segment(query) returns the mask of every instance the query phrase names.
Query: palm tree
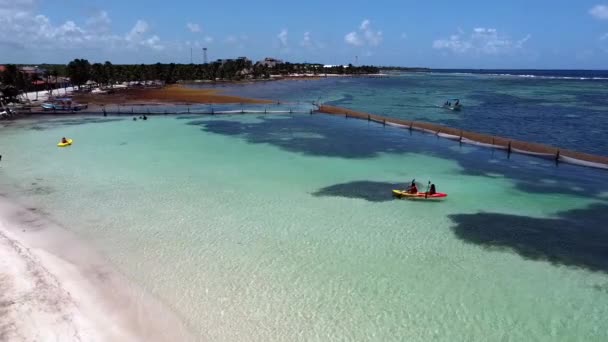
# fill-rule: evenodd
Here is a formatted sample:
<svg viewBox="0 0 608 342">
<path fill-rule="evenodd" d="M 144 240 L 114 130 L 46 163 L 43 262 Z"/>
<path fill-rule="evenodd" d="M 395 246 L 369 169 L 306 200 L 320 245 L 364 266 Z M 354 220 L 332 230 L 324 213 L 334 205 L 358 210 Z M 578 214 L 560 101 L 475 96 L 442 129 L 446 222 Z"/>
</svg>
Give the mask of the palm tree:
<svg viewBox="0 0 608 342">
<path fill-rule="evenodd" d="M 90 78 L 91 67 L 89 61 L 85 59 L 75 59 L 68 64 L 67 68 L 67 72 L 73 85 L 77 85 L 79 87 L 87 82 Z"/>
<path fill-rule="evenodd" d="M 111 88 L 113 88 L 113 84 L 115 83 L 115 71 L 113 66 L 111 62 L 107 61 L 104 64 L 104 69 L 107 79 L 108 83 L 109 83 Z"/>
</svg>

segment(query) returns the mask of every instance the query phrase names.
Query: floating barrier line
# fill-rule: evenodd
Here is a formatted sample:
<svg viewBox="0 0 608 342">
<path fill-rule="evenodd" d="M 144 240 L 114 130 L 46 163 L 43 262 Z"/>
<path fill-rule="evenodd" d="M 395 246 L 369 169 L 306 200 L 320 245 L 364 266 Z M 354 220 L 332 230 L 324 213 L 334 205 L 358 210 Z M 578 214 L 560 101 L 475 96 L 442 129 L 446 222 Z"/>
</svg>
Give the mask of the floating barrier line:
<svg viewBox="0 0 608 342">
<path fill-rule="evenodd" d="M 505 150 L 509 153 L 515 153 L 528 155 L 543 158 L 576 165 L 608 170 L 608 157 L 579 152 L 536 143 L 527 142 L 496 136 L 471 132 L 431 123 L 416 121 L 403 120 L 355 111 L 345 108 L 335 106 L 321 105 L 317 105 L 317 112 L 332 115 L 339 115 L 348 118 L 354 118 L 405 129 L 414 130 L 436 135 L 440 137 L 473 145 L 490 148 Z"/>
</svg>

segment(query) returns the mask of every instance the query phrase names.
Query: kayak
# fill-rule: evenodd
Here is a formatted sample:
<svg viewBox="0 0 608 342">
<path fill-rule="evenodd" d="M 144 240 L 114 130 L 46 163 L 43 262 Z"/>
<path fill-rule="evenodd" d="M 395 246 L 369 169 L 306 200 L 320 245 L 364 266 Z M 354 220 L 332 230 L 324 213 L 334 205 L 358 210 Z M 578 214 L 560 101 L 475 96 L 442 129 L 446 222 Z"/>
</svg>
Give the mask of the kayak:
<svg viewBox="0 0 608 342">
<path fill-rule="evenodd" d="M 432 200 L 436 200 L 443 199 L 447 197 L 447 194 L 443 193 L 436 193 L 431 195 L 424 192 L 410 193 L 405 190 L 392 190 L 393 195 L 396 197 L 400 198 L 413 199 Z"/>
<path fill-rule="evenodd" d="M 65 139 L 68 141 L 65 143 L 60 142 L 56 145 L 59 147 L 63 147 L 70 146 L 72 144 L 73 140 L 71 139 Z"/>
</svg>

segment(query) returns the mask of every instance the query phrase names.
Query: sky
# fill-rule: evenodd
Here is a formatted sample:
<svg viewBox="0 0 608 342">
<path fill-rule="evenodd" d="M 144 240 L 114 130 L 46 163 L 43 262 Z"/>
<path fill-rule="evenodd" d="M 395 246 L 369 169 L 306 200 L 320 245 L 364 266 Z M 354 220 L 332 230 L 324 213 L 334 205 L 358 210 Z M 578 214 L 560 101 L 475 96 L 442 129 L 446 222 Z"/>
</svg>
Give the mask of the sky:
<svg viewBox="0 0 608 342">
<path fill-rule="evenodd" d="M 120 0 L 0 0 L 0 63 L 66 63 L 75 58 L 87 58 L 90 62 L 137 63 L 201 63 L 203 59 L 202 47 L 207 47 L 209 60 L 246 56 L 254 60 L 273 57 L 295 62 L 315 62 L 327 64 L 344 64 L 486 69 L 490 68 L 551 69 L 608 69 L 608 0 L 494 0 L 461 0 L 456 6 L 453 1 L 413 1 L 408 0 L 358 1 L 327 0 L 283 1 Z"/>
</svg>

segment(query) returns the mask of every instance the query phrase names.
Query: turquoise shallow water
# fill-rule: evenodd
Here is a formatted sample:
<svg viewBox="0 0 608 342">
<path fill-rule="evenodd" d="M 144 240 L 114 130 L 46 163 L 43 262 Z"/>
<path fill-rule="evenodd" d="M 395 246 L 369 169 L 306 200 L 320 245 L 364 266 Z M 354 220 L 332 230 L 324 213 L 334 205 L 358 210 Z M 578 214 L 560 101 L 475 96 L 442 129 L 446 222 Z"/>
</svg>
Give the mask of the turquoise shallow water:
<svg viewBox="0 0 608 342">
<path fill-rule="evenodd" d="M 147 122 L 120 117 L 78 117 L 16 121 L 0 130 L 0 189 L 27 202 L 97 247 L 123 272 L 178 312 L 201 338 L 213 340 L 371 340 L 450 341 L 527 340 L 602 341 L 608 339 L 608 231 L 605 224 L 608 201 L 606 172 L 567 165 L 556 167 L 548 161 L 472 147 L 426 135 L 350 119 L 315 115 L 286 115 L 192 116 L 152 116 Z M 429 179 L 450 196 L 443 204 L 393 200 L 389 192 L 414 178 L 424 186 Z M 75 145 L 61 150 L 54 145 L 61 136 L 73 137 Z"/>
</svg>

